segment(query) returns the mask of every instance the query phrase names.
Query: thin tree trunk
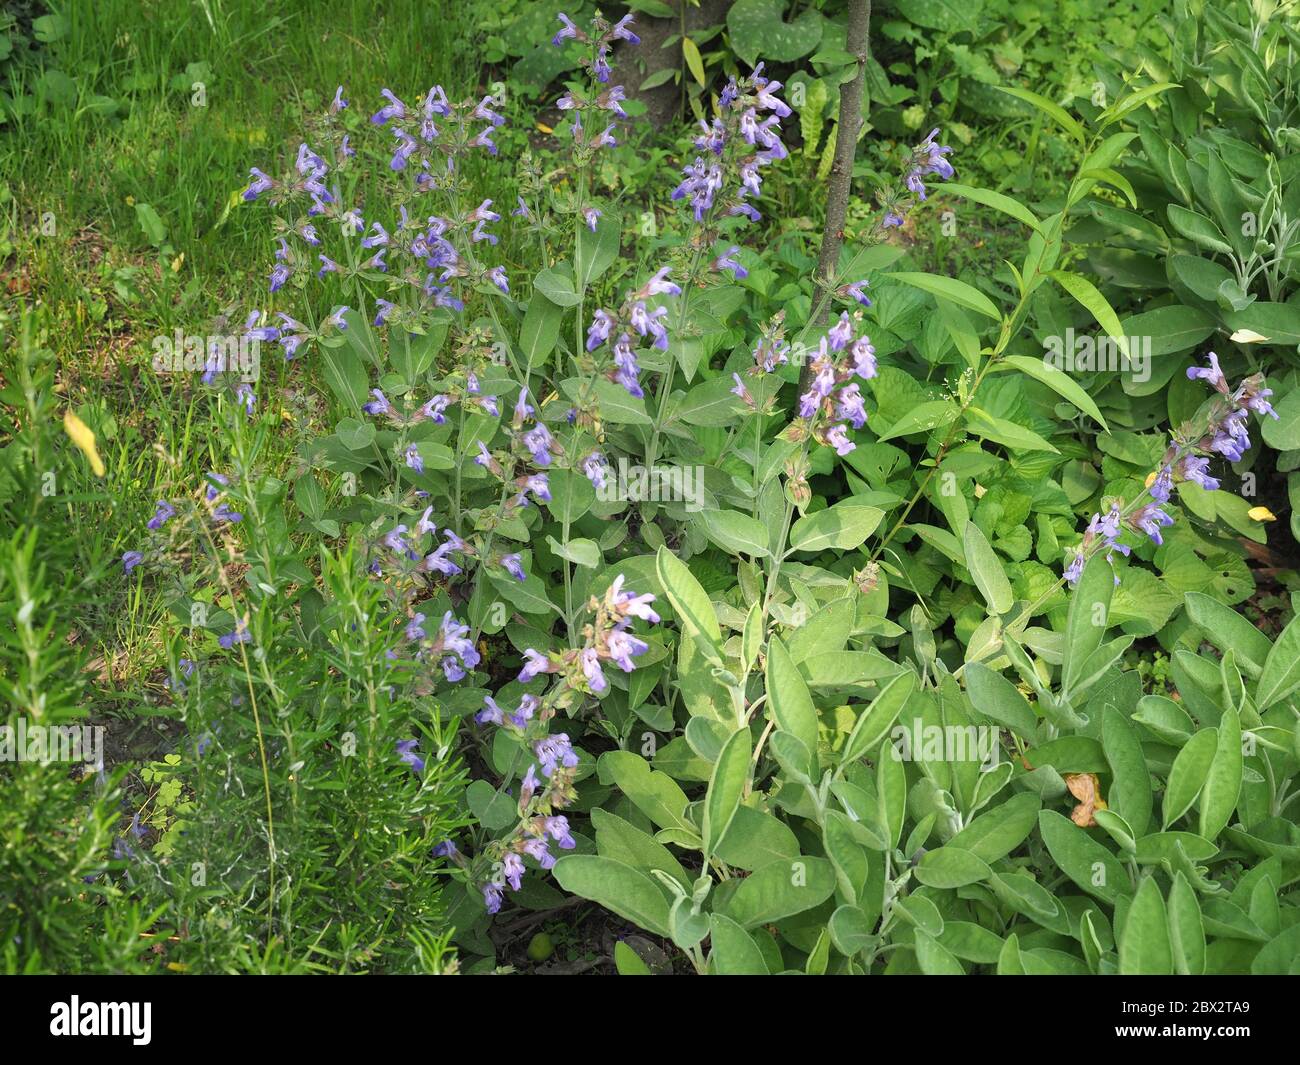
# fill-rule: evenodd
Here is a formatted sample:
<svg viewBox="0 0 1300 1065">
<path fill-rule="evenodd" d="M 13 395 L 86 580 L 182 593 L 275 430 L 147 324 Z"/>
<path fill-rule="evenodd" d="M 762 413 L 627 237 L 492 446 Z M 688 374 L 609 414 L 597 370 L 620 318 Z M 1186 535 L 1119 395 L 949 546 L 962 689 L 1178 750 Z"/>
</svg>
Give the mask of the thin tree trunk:
<svg viewBox="0 0 1300 1065">
<path fill-rule="evenodd" d="M 835 151 L 827 188 L 827 205 L 825 223 L 816 271 L 812 313 L 816 330 L 824 329 L 829 320 L 831 306 L 829 287 L 836 273 L 841 248 L 859 132 L 862 124 L 862 110 L 871 10 L 871 0 L 849 0 L 846 34 L 846 50 L 857 59 L 856 76 L 840 86 L 840 102 Z M 800 377 L 800 393 L 807 389 L 810 378 L 810 368 L 805 360 Z"/>
</svg>

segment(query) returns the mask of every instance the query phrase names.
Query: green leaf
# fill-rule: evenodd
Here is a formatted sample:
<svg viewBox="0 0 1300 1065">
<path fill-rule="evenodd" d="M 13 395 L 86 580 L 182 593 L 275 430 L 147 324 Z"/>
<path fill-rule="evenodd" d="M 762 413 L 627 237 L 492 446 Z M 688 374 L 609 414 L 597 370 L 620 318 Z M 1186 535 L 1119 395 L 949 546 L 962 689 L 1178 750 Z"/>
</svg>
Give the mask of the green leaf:
<svg viewBox="0 0 1300 1065">
<path fill-rule="evenodd" d="M 668 904 L 662 892 L 650 877 L 618 861 L 596 855 L 566 855 L 558 860 L 553 869 L 554 877 L 564 891 L 591 900 L 647 931 L 666 938 L 670 937 Z"/>
<path fill-rule="evenodd" d="M 640 957 L 623 940 L 615 941 L 614 954 L 614 960 L 618 974 L 626 976 L 635 975 L 653 975 L 650 969 Z"/>
<path fill-rule="evenodd" d="M 751 67 L 761 58 L 769 62 L 792 62 L 811 54 L 817 47 L 822 37 L 824 20 L 818 11 L 807 10 L 790 23 L 784 21 L 784 0 L 735 0 L 727 12 L 727 27 L 732 46 L 739 57 Z"/>
<path fill-rule="evenodd" d="M 902 282 L 949 301 L 963 308 L 983 315 L 994 320 L 999 320 L 1001 315 L 997 308 L 987 296 L 967 283 L 948 276 L 913 272 L 894 272 L 887 275 L 890 279 Z"/>
<path fill-rule="evenodd" d="M 1081 143 L 1086 139 L 1083 126 L 1059 105 L 1044 97 L 1029 90 L 1014 86 L 996 85 L 997 90 L 1025 101 L 1049 116 L 1072 137 Z"/>
<path fill-rule="evenodd" d="M 1216 253 L 1226 255 L 1233 255 L 1233 250 L 1228 240 L 1213 220 L 1198 212 L 1173 203 L 1167 206 L 1168 219 L 1177 231 L 1200 246 Z"/>
<path fill-rule="evenodd" d="M 1184 597 L 1188 617 L 1200 630 L 1204 638 L 1222 653 L 1232 650 L 1238 663 L 1252 676 L 1259 676 L 1272 651 L 1273 646 L 1265 635 L 1241 615 L 1212 597 L 1200 592 L 1187 592 Z M 1300 664 L 1296 664 L 1297 683 L 1300 684 Z M 1269 705 L 1262 702 L 1261 707 Z"/>
<path fill-rule="evenodd" d="M 877 438 L 878 442 L 884 442 L 891 439 L 916 433 L 929 432 L 950 424 L 960 412 L 960 407 L 951 400 L 936 400 L 921 403 L 904 411 L 901 417 Z"/>
<path fill-rule="evenodd" d="M 1296 615 L 1287 625 L 1275 641 L 1265 660 L 1256 691 L 1256 703 L 1261 712 L 1285 698 L 1300 687 L 1300 615 Z"/>
<path fill-rule="evenodd" d="M 1135 839 L 1145 835 L 1150 823 L 1153 801 L 1149 772 L 1139 739 L 1128 718 L 1113 706 L 1106 706 L 1103 713 L 1102 726 L 1102 746 L 1112 774 L 1112 783 L 1108 803 L 1115 813 L 1124 818 L 1131 829 Z"/>
<path fill-rule="evenodd" d="M 710 916 L 710 971 L 718 975 L 768 975 L 769 971 L 763 953 L 750 935 L 740 924 L 723 914 L 713 912 Z"/>
<path fill-rule="evenodd" d="M 1168 775 L 1162 806 L 1163 819 L 1162 826 L 1165 830 L 1188 811 L 1196 801 L 1203 788 L 1217 749 L 1218 730 L 1212 727 L 1196 732 L 1175 758 Z"/>
<path fill-rule="evenodd" d="M 883 512 L 877 508 L 856 503 L 850 499 L 799 519 L 793 526 L 790 533 L 790 549 L 801 551 L 819 551 L 831 548 L 846 551 L 859 547 L 878 526 L 883 517 Z"/>
<path fill-rule="evenodd" d="M 1029 209 L 1016 200 L 1003 194 L 982 188 L 968 186 L 953 182 L 948 182 L 943 185 L 944 195 L 956 195 L 1002 212 L 1026 224 L 1036 231 L 1040 231 L 1041 222 Z"/>
<path fill-rule="evenodd" d="M 1200 797 L 1199 835 L 1213 841 L 1227 825 L 1239 799 L 1243 777 L 1243 763 L 1241 739 L 1241 728 L 1238 711 L 1231 707 L 1226 707 L 1218 725 L 1216 748 L 1208 770 Z"/>
<path fill-rule="evenodd" d="M 1082 890 L 1112 904 L 1122 895 L 1130 891 L 1130 881 L 1123 867 L 1113 854 L 1070 820 L 1059 813 L 1043 809 L 1039 814 L 1039 828 L 1043 841 L 1056 864 Z"/>
<path fill-rule="evenodd" d="M 1168 916 L 1164 899 L 1154 878 L 1145 876 L 1129 908 L 1118 943 L 1120 975 L 1171 975 L 1174 971 L 1173 953 L 1170 941 Z"/>
<path fill-rule="evenodd" d="M 1110 564 L 1102 554 L 1096 554 L 1089 560 L 1071 597 L 1067 622 L 1062 672 L 1062 687 L 1065 694 L 1072 692 L 1083 676 L 1086 663 L 1101 644 L 1109 621 L 1110 608 L 1114 590 L 1114 576 Z"/>
<path fill-rule="evenodd" d="M 990 414 L 972 403 L 967 409 L 967 420 L 966 427 L 971 433 L 993 441 L 1013 450 L 1044 451 L 1058 454 L 1058 449 L 1037 433 L 1018 424 Z"/>
<path fill-rule="evenodd" d="M 810 779 L 817 779 L 817 760 L 818 720 L 816 710 L 804 681 L 783 643 L 775 636 L 769 640 L 766 676 L 768 700 L 767 707 L 778 728 L 796 738 L 806 747 L 810 760 L 804 771 Z"/>
<path fill-rule="evenodd" d="M 578 227 L 575 256 L 576 292 L 582 293 L 614 263 L 619 253 L 621 228 L 617 219 L 607 215 L 598 219 L 595 233 L 585 226 Z"/>
<path fill-rule="evenodd" d="M 1026 356 L 1011 355 L 1002 357 L 1000 364 L 1013 366 L 1051 388 L 1068 401 L 1094 419 L 1105 431 L 1109 432 L 1109 428 L 1097 405 L 1076 381 L 1060 369 L 1039 359 Z"/>
<path fill-rule="evenodd" d="M 743 879 L 724 907 L 722 912 L 746 928 L 769 924 L 816 907 L 834 894 L 836 883 L 835 871 L 829 860 L 817 857 L 802 856 L 770 863 Z"/>
<path fill-rule="evenodd" d="M 979 815 L 949 841 L 948 846 L 955 846 L 975 855 L 987 863 L 995 862 L 1009 854 L 1028 838 L 1036 824 L 1041 801 L 1033 792 L 1020 792 L 999 805 Z"/>
<path fill-rule="evenodd" d="M 740 399 L 732 392 L 733 385 L 730 377 L 720 376 L 697 384 L 679 400 L 674 411 L 676 417 L 688 424 L 707 427 L 720 427 L 734 425 L 742 408 Z"/>
<path fill-rule="evenodd" d="M 979 662 L 970 662 L 964 668 L 967 691 L 973 706 L 982 715 L 1013 730 L 1023 738 L 1032 739 L 1036 733 L 1038 720 L 1025 698 L 1013 684 L 1000 674 Z"/>
<path fill-rule="evenodd" d="M 898 848 L 907 812 L 907 779 L 906 772 L 900 753 L 888 739 L 882 742 L 877 762 L 877 805 L 880 822 L 888 834 L 885 841 L 890 848 Z"/>
<path fill-rule="evenodd" d="M 841 763 L 850 764 L 876 749 L 889 732 L 915 688 L 916 676 L 910 670 L 898 674 L 889 681 L 866 709 L 859 716 L 844 746 Z"/>
<path fill-rule="evenodd" d="M 1127 337 L 1115 312 L 1106 298 L 1091 282 L 1079 275 L 1060 270 L 1053 270 L 1049 274 L 1063 289 L 1092 314 L 1094 318 L 1112 340 L 1126 359 L 1132 358 Z"/>
<path fill-rule="evenodd" d="M 665 547 L 661 546 L 656 555 L 656 568 L 658 579 L 675 611 L 692 636 L 709 644 L 714 652 L 715 657 L 719 657 L 722 640 L 720 627 L 712 603 L 702 587 L 684 563 Z"/>
<path fill-rule="evenodd" d="M 599 766 L 602 776 L 607 774 L 628 799 L 661 829 L 685 829 L 693 834 L 696 828 L 685 816 L 687 798 L 677 783 L 665 773 L 653 770 L 642 757 L 630 751 L 610 751 L 600 756 Z"/>
<path fill-rule="evenodd" d="M 967 566 L 980 593 L 994 614 L 1005 614 L 1012 608 L 1014 601 L 1010 583 L 997 557 L 982 530 L 973 522 L 967 521 L 963 536 L 963 545 Z"/>
<path fill-rule="evenodd" d="M 698 83 L 702 88 L 707 84 L 702 59 L 697 45 L 688 37 L 683 36 L 681 41 L 682 53 L 688 68 Z"/>
<path fill-rule="evenodd" d="M 708 539 L 732 555 L 745 554 L 755 558 L 767 558 L 770 554 L 768 543 L 769 533 L 766 525 L 746 514 L 733 510 L 704 510 L 697 515 L 695 520 Z"/>
<path fill-rule="evenodd" d="M 520 329 L 519 343 L 527 365 L 535 368 L 543 365 L 555 346 L 564 318 L 563 308 L 549 299 L 542 292 L 536 292 L 530 301 Z"/>
<path fill-rule="evenodd" d="M 736 730 L 724 745 L 714 766 L 705 800 L 702 831 L 705 861 L 712 856 L 717 844 L 725 835 L 733 820 L 749 779 L 749 765 L 752 752 L 752 740 L 748 726 Z"/>
<path fill-rule="evenodd" d="M 914 870 L 914 874 L 918 881 L 930 887 L 942 889 L 957 888 L 989 878 L 991 872 L 989 865 L 976 855 L 959 847 L 950 844 L 925 854 Z"/>
<path fill-rule="evenodd" d="M 965 971 L 954 955 L 950 952 L 937 940 L 919 928 L 914 935 L 915 952 L 918 964 L 925 975 L 965 975 Z"/>
<path fill-rule="evenodd" d="M 1179 871 L 1174 877 L 1168 900 L 1168 920 L 1170 945 L 1174 969 L 1178 975 L 1202 975 L 1205 970 L 1206 943 L 1202 914 L 1194 891 L 1183 872 Z"/>
</svg>

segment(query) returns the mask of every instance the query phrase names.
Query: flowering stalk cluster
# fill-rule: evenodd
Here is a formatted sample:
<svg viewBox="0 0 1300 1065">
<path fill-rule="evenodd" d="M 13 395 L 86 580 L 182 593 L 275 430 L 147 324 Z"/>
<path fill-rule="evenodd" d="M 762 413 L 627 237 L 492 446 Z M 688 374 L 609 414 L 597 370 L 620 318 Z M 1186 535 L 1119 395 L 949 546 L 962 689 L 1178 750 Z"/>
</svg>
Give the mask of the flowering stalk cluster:
<svg viewBox="0 0 1300 1065">
<path fill-rule="evenodd" d="M 1248 413 L 1278 417 L 1268 401 L 1273 392 L 1263 386 L 1263 375 L 1252 375 L 1232 389 L 1221 370 L 1216 353 L 1208 353 L 1208 367 L 1192 367 L 1187 370 L 1188 379 L 1203 379 L 1219 394 L 1196 426 L 1174 434 L 1159 469 L 1148 478 L 1145 491 L 1126 507 L 1114 499 L 1105 513 L 1094 514 L 1063 574 L 1071 586 L 1077 584 L 1087 559 L 1104 551 L 1111 562 L 1115 551 L 1127 557 L 1132 548 L 1119 540 L 1126 528 L 1148 537 L 1156 546 L 1163 543 L 1161 529 L 1174 524 L 1174 517 L 1162 508 L 1170 502 L 1175 483 L 1189 482 L 1207 491 L 1219 489 L 1220 481 L 1209 474 L 1210 455 L 1219 454 L 1232 463 L 1241 460 L 1251 445 L 1248 430 Z"/>
<path fill-rule="evenodd" d="M 601 669 L 602 662 L 612 662 L 628 673 L 634 668 L 633 659 L 648 650 L 648 644 L 629 631 L 634 618 L 657 624 L 660 618 L 650 605 L 655 597 L 625 591 L 621 574 L 601 598 L 592 597 L 587 607 L 595 617 L 584 629 L 585 647 L 551 655 L 528 649 L 519 681 L 526 684 L 542 674 L 557 674 L 557 681 L 545 695 L 523 694 L 513 711 L 503 708 L 489 695 L 474 720 L 501 729 L 533 755 L 521 781 L 518 802 L 519 822 L 509 834 L 486 845 L 476 868 L 491 868 L 479 886 L 489 913 L 498 911 L 506 888 L 519 891 L 526 868 L 524 858 L 532 858 L 543 871 L 554 865 L 551 843 L 568 850 L 576 846 L 566 818 L 556 812 L 570 806 L 577 798 L 575 782 L 580 759 L 566 733 L 550 734 L 549 721 L 586 694 L 601 695 L 610 686 Z M 462 857 L 453 842 L 447 841 L 439 851 L 475 875 L 475 866 Z"/>
<path fill-rule="evenodd" d="M 848 312 L 842 312 L 840 318 L 821 339 L 810 365 L 812 371 L 808 390 L 799 399 L 796 419 L 782 434 L 783 438 L 796 442 L 809 438 L 834 448 L 838 455 L 846 455 L 857 447 L 848 436 L 846 425 L 858 430 L 866 424 L 867 416 L 858 380 L 866 381 L 876 376 L 877 370 L 874 347 L 866 333 L 855 336 L 855 322 Z"/>
</svg>

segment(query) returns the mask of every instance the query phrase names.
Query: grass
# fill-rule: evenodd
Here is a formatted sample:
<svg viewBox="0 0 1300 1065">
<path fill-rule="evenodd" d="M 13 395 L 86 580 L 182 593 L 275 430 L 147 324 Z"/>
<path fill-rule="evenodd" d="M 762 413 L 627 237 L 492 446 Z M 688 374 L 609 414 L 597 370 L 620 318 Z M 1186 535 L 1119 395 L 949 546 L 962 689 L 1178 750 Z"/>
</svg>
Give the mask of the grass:
<svg viewBox="0 0 1300 1065">
<path fill-rule="evenodd" d="M 67 35 L 47 48 L 46 63 L 75 77 L 79 99 L 65 106 L 46 101 L 0 130 L 0 255 L 4 255 L 0 327 L 6 349 L 16 345 L 22 307 L 35 307 L 38 342 L 53 355 L 59 396 L 96 430 L 107 468 L 105 480 L 62 489 L 44 518 L 76 545 L 77 570 L 67 589 L 79 640 L 93 649 L 96 713 L 138 713 L 161 682 L 164 638 L 171 626 L 159 587 L 121 580 L 119 560 L 161 494 L 181 486 L 191 490 L 219 460 L 211 452 L 210 400 L 194 389 L 190 375 L 164 377 L 151 371 L 152 338 L 175 331 L 203 335 L 217 310 L 264 293 L 273 244 L 264 216 L 239 204 L 250 164 L 272 169 L 300 141 L 306 116 L 323 108 L 339 83 L 358 112 L 366 112 L 383 87 L 410 94 L 441 81 L 457 96 L 478 87 L 461 5 L 412 1 L 331 4 L 328 20 L 308 2 L 80 0 L 58 9 L 68 22 Z M 304 364 L 283 365 L 277 357 L 264 359 L 262 396 L 281 405 L 289 425 L 314 417 Z M 291 469 L 298 431 L 271 436 L 262 461 L 273 475 Z M 141 204 L 155 211 L 163 231 L 143 225 Z M 115 114 L 106 117 L 94 107 L 99 96 L 116 101 Z"/>
</svg>

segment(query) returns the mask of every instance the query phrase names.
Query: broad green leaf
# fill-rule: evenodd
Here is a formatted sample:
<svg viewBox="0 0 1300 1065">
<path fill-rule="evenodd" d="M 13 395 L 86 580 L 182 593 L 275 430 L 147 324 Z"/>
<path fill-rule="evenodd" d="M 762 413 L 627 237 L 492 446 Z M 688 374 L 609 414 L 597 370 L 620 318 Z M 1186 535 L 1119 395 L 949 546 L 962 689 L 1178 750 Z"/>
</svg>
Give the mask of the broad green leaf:
<svg viewBox="0 0 1300 1065">
<path fill-rule="evenodd" d="M 1094 318 L 1116 345 L 1124 357 L 1131 358 L 1128 341 L 1118 318 L 1109 302 L 1092 283 L 1080 275 L 1061 270 L 1054 270 L 1049 274 L 1063 289 L 1092 314 Z"/>
<path fill-rule="evenodd" d="M 997 861 L 1014 851 L 1033 832 L 1041 805 L 1039 797 L 1031 792 L 1020 792 L 999 805 L 978 816 L 949 841 L 948 846 L 958 847 L 989 863 Z"/>
<path fill-rule="evenodd" d="M 1184 595 L 1188 618 L 1199 628 L 1204 638 L 1222 652 L 1233 650 L 1239 664 L 1252 676 L 1259 676 L 1272 650 L 1272 645 L 1267 637 L 1239 613 L 1206 594 L 1192 591 Z M 1296 682 L 1300 684 L 1300 664 L 1297 664 Z"/>
<path fill-rule="evenodd" d="M 724 745 L 716 763 L 709 784 L 704 807 L 702 834 L 704 842 L 704 853 L 706 860 L 712 855 L 717 843 L 726 833 L 734 817 L 749 779 L 749 765 L 752 752 L 752 742 L 748 726 L 736 730 Z"/>
<path fill-rule="evenodd" d="M 1119 968 L 1120 975 L 1171 975 L 1175 970 L 1170 940 L 1168 917 L 1165 901 L 1155 880 L 1145 876 L 1131 903 L 1118 938 Z"/>
<path fill-rule="evenodd" d="M 883 512 L 877 508 L 856 503 L 850 499 L 801 518 L 792 525 L 790 536 L 790 549 L 801 551 L 819 551 L 831 548 L 846 551 L 859 547 L 875 530 L 883 517 Z"/>
<path fill-rule="evenodd" d="M 1265 660 L 1256 691 L 1256 703 L 1261 712 L 1300 688 L 1300 615 L 1296 616 L 1288 624 L 1275 641 Z"/>
<path fill-rule="evenodd" d="M 817 713 L 807 687 L 798 669 L 780 639 L 774 636 L 769 642 L 767 661 L 767 706 L 777 727 L 798 739 L 807 749 L 810 759 L 805 771 L 809 779 L 817 779 L 817 760 L 818 722 Z"/>
<path fill-rule="evenodd" d="M 696 520 L 708 539 L 732 555 L 743 554 L 756 558 L 764 558 L 769 556 L 768 540 L 769 536 L 766 525 L 746 514 L 733 510 L 704 510 L 697 515 Z"/>
<path fill-rule="evenodd" d="M 978 882 L 989 877 L 991 870 L 987 863 L 976 855 L 950 843 L 943 847 L 927 852 L 914 869 L 914 875 L 922 884 L 939 889 L 955 888 Z"/>
<path fill-rule="evenodd" d="M 979 662 L 969 662 L 964 669 L 967 691 L 974 709 L 989 719 L 1014 731 L 1024 738 L 1032 740 L 1036 733 L 1038 720 L 1025 698 L 1013 684 L 1000 674 Z"/>
<path fill-rule="evenodd" d="M 1086 139 L 1083 126 L 1058 104 L 1032 91 L 1016 86 L 993 86 L 1000 91 L 1023 100 L 1048 115 L 1072 137 L 1081 143 Z"/>
<path fill-rule="evenodd" d="M 1118 898 L 1131 890 L 1129 878 L 1123 867 L 1114 855 L 1066 817 L 1052 810 L 1043 810 L 1038 814 L 1040 833 L 1050 854 L 1062 871 L 1080 888 L 1096 897 L 1113 904 Z"/>
<path fill-rule="evenodd" d="M 1001 314 L 989 298 L 977 289 L 958 279 L 942 275 L 912 272 L 894 272 L 887 275 L 890 279 L 902 282 L 997 321 L 1001 318 Z"/>
<path fill-rule="evenodd" d="M 981 529 L 973 522 L 967 521 L 963 536 L 963 544 L 966 563 L 977 587 L 992 613 L 1001 615 L 1009 612 L 1014 603 L 1011 587 L 1001 564 Z"/>
<path fill-rule="evenodd" d="M 1203 975 L 1205 968 L 1206 944 L 1202 914 L 1194 891 L 1184 874 L 1180 871 L 1174 877 L 1168 899 L 1168 916 L 1170 945 L 1175 972 L 1180 975 Z"/>
<path fill-rule="evenodd" d="M 1196 801 L 1203 788 L 1217 749 L 1218 741 L 1218 729 L 1211 727 L 1199 731 L 1191 738 L 1174 759 L 1167 779 L 1162 808 L 1163 819 L 1162 828 L 1167 830 L 1171 824 L 1186 813 Z"/>
<path fill-rule="evenodd" d="M 802 856 L 770 863 L 744 878 L 721 912 L 746 928 L 773 923 L 820 905 L 834 893 L 836 882 L 835 872 L 829 860 L 817 857 Z"/>
<path fill-rule="evenodd" d="M 1240 721 L 1238 711 L 1231 707 L 1226 707 L 1218 725 L 1216 748 L 1208 770 L 1200 797 L 1199 835 L 1213 841 L 1227 825 L 1237 805 L 1241 790 L 1243 777 L 1243 764 Z"/>
<path fill-rule="evenodd" d="M 840 762 L 847 764 L 854 762 L 877 748 L 893 726 L 916 686 L 916 675 L 907 670 L 892 678 L 863 712 L 859 716 L 844 747 Z"/>
<path fill-rule="evenodd" d="M 656 554 L 656 567 L 657 575 L 668 599 L 686 627 L 696 639 L 705 641 L 713 651 L 715 657 L 719 656 L 722 639 L 716 613 L 707 594 L 686 565 L 663 545 Z"/>
<path fill-rule="evenodd" d="M 956 195 L 1002 212 L 1026 224 L 1036 231 L 1040 230 L 1041 222 L 1029 209 L 1018 201 L 1001 193 L 982 188 L 968 186 L 954 182 L 948 182 L 943 185 L 944 195 Z"/>
<path fill-rule="evenodd" d="M 1042 360 L 1027 356 L 1009 355 L 1002 358 L 999 365 L 1007 365 L 1018 369 L 1051 388 L 1069 402 L 1092 417 L 1108 433 L 1109 428 L 1096 403 L 1073 378 L 1058 368 Z"/>
<path fill-rule="evenodd" d="M 618 861 L 596 855 L 565 855 L 558 860 L 553 869 L 554 877 L 564 891 L 591 900 L 649 932 L 666 938 L 670 937 L 668 904 L 663 894 L 650 877 Z"/>
<path fill-rule="evenodd" d="M 740 924 L 723 914 L 714 913 L 709 916 L 710 928 L 710 971 L 718 975 L 768 975 L 769 971 L 762 952 L 751 936 Z"/>
<path fill-rule="evenodd" d="M 1088 561 L 1070 600 L 1062 672 L 1062 685 L 1064 693 L 1072 692 L 1083 675 L 1086 662 L 1101 645 L 1109 619 L 1110 608 L 1114 590 L 1114 577 L 1110 564 L 1102 554 L 1096 554 Z"/>
<path fill-rule="evenodd" d="M 1109 704 L 1104 710 L 1102 721 L 1102 746 L 1112 774 L 1112 784 L 1107 800 L 1110 807 L 1127 822 L 1133 832 L 1134 840 L 1145 835 L 1150 823 L 1153 801 L 1150 776 L 1140 742 L 1135 730 L 1125 715 Z"/>
</svg>

